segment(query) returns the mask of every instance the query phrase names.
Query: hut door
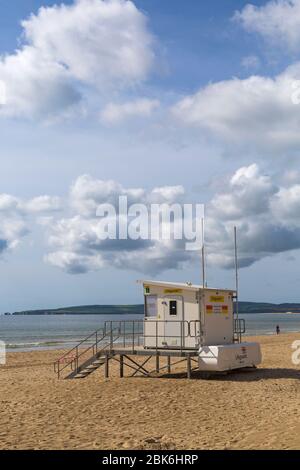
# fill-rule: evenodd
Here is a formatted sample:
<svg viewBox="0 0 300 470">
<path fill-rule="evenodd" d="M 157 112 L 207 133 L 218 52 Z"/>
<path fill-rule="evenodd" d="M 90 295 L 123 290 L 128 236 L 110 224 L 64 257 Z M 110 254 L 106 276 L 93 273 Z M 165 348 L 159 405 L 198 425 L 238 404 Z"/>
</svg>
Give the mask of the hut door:
<svg viewBox="0 0 300 470">
<path fill-rule="evenodd" d="M 184 347 L 184 343 L 185 329 L 183 321 L 184 320 L 183 297 L 181 296 L 168 296 L 164 298 L 164 334 L 165 346 L 172 347 Z"/>
</svg>

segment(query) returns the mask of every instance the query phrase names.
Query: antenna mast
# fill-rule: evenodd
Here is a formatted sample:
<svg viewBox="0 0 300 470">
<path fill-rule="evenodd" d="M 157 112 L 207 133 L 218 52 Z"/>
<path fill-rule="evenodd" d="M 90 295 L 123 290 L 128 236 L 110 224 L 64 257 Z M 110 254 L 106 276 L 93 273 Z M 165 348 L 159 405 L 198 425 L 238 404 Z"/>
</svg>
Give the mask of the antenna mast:
<svg viewBox="0 0 300 470">
<path fill-rule="evenodd" d="M 204 222 L 204 218 L 202 218 L 202 274 L 203 290 L 206 286 L 206 280 L 205 263 L 205 237 Z"/>
<path fill-rule="evenodd" d="M 234 230 L 234 243 L 235 263 L 235 270 L 236 290 L 236 317 L 238 321 L 239 315 L 239 296 L 238 292 L 239 288 L 238 269 L 238 258 L 237 239 L 237 228 L 235 225 Z"/>
</svg>

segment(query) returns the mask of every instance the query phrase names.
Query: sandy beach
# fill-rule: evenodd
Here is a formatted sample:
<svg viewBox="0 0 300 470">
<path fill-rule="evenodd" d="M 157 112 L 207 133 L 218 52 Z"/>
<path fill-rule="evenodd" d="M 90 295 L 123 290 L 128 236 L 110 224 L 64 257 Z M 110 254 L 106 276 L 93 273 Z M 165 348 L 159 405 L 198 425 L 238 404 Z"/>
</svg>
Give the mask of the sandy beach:
<svg viewBox="0 0 300 470">
<path fill-rule="evenodd" d="M 59 354 L 58 350 L 8 354 L 7 366 L 0 366 L 1 394 L 1 408 L 0 449 L 300 449 L 300 366 L 293 366 L 291 359 L 293 341 L 300 339 L 300 333 L 277 336 L 256 337 L 262 345 L 263 363 L 257 371 L 235 373 L 217 378 L 203 379 L 196 372 L 192 380 L 187 380 L 183 368 L 179 365 L 172 377 L 150 378 L 118 378 L 118 364 L 111 366 L 112 377 L 106 381 L 102 368 L 84 380 L 58 380 L 53 371 L 53 362 Z"/>
</svg>

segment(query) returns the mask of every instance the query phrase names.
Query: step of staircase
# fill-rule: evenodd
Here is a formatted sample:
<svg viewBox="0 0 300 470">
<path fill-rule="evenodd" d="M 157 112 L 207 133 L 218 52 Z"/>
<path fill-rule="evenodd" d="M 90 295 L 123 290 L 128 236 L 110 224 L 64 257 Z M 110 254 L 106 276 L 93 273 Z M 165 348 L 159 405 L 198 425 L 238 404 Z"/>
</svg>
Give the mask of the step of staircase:
<svg viewBox="0 0 300 470">
<path fill-rule="evenodd" d="M 99 353 L 94 356 L 81 365 L 78 371 L 73 371 L 66 377 L 67 379 L 80 378 L 84 378 L 86 377 L 95 371 L 105 363 L 105 356 L 103 356 L 103 355 L 99 357 Z"/>
</svg>

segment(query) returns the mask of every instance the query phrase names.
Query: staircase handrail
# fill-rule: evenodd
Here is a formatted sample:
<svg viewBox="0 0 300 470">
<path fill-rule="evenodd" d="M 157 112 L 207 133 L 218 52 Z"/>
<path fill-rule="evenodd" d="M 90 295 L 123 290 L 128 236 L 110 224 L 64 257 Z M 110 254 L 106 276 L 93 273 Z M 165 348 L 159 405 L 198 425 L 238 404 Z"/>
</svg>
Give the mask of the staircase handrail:
<svg viewBox="0 0 300 470">
<path fill-rule="evenodd" d="M 109 346 L 110 346 L 110 343 L 116 341 L 116 338 L 112 340 L 113 331 L 103 332 L 103 329 L 99 329 L 88 336 L 82 340 L 74 347 L 54 362 L 54 370 L 58 375 L 69 366 L 73 367 L 74 362 L 75 363 L 77 370 L 79 366 L 78 363 L 79 358 L 85 354 L 90 350 L 95 348 L 101 342 L 107 337 L 111 340 L 107 342 L 104 347 L 100 349 L 101 350 L 96 353 L 100 352 Z M 96 335 L 96 341 L 91 345 L 79 354 L 79 347 Z M 65 364 L 61 369 L 60 365 L 66 358 L 71 360 Z M 101 332 L 102 336 L 98 339 L 98 333 Z M 74 356 L 70 355 L 74 352 Z"/>
</svg>

